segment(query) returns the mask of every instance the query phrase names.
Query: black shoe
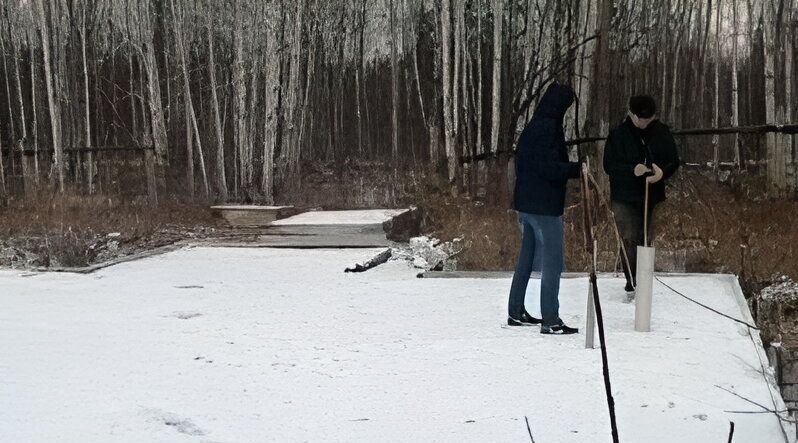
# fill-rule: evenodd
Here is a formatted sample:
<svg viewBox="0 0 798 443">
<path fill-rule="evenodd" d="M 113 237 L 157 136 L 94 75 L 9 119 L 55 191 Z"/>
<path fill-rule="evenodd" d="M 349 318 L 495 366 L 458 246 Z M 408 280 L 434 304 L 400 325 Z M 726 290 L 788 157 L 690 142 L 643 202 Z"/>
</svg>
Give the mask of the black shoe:
<svg viewBox="0 0 798 443">
<path fill-rule="evenodd" d="M 559 335 L 563 335 L 578 334 L 578 328 L 573 328 L 569 327 L 564 324 L 549 326 L 541 325 L 540 333 L 543 334 Z"/>
<path fill-rule="evenodd" d="M 532 317 L 528 312 L 524 311 L 518 318 L 508 317 L 507 322 L 508 326 L 532 326 L 538 324 L 540 324 L 543 320 Z"/>
<path fill-rule="evenodd" d="M 625 287 L 626 297 L 626 302 L 629 303 L 633 302 L 635 299 L 635 288 L 631 285 L 628 281 Z"/>
</svg>

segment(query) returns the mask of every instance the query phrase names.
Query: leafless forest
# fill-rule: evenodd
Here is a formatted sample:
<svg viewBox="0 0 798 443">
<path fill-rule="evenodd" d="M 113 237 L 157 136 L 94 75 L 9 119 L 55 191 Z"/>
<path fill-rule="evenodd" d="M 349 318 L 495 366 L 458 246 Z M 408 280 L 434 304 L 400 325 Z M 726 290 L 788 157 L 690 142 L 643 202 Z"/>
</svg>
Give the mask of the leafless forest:
<svg viewBox="0 0 798 443">
<path fill-rule="evenodd" d="M 797 19 L 795 0 L 667 0 L 652 2 L 633 0 L 279 0 L 4 0 L 0 12 L 0 45 L 3 75 L 0 85 L 0 193 L 4 199 L 37 195 L 37 190 L 120 195 L 174 195 L 217 201 L 275 202 L 284 190 L 302 192 L 305 165 L 319 161 L 340 169 L 356 162 L 397 171 L 433 171 L 465 190 L 493 179 L 480 162 L 462 163 L 461 158 L 507 151 L 530 114 L 542 89 L 551 81 L 568 82 L 578 91 L 578 103 L 567 116 L 569 137 L 600 136 L 622 118 L 629 93 L 649 93 L 658 100 L 661 118 L 675 129 L 790 124 L 795 111 L 793 62 Z M 781 133 L 681 138 L 683 157 L 688 161 L 757 169 L 776 191 L 795 189 L 793 135 Z M 582 147 L 595 154 L 601 147 L 589 143 Z"/>
</svg>

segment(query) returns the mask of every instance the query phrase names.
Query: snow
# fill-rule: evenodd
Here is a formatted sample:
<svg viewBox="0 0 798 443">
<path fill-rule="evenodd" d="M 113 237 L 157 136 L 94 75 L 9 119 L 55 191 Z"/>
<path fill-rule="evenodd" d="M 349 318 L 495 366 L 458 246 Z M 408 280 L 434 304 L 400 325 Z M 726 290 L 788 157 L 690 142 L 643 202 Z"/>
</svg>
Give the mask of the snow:
<svg viewBox="0 0 798 443">
<path fill-rule="evenodd" d="M 392 261 L 364 273 L 343 273 L 344 268 L 379 253 L 376 249 L 314 250 L 227 248 L 191 248 L 111 267 L 88 275 L 57 273 L 34 274 L 0 270 L 0 441 L 164 442 L 320 441 L 529 441 L 523 417 L 527 416 L 536 442 L 597 442 L 610 441 L 599 349 L 584 350 L 584 334 L 566 337 L 541 336 L 535 328 L 502 328 L 510 279 L 418 279 L 406 261 Z M 760 411 L 755 406 L 714 386 L 719 385 L 772 408 L 771 388 L 762 376 L 762 351 L 743 326 L 693 305 L 655 282 L 652 333 L 633 332 L 634 305 L 626 303 L 621 279 L 603 277 L 599 282 L 607 332 L 610 366 L 621 442 L 693 442 L 726 441 L 730 420 L 736 423 L 735 442 L 784 442 L 778 419 L 772 414 L 736 414 L 723 411 Z M 662 279 L 687 295 L 738 318 L 744 317 L 728 278 L 703 275 Z M 567 323 L 583 327 L 587 287 L 586 278 L 562 280 L 561 312 Z"/>
<path fill-rule="evenodd" d="M 375 209 L 371 210 L 352 210 L 330 211 L 311 211 L 298 214 L 294 216 L 278 220 L 272 222 L 272 226 L 305 225 L 357 225 L 380 224 L 390 220 L 398 215 L 409 210 L 407 209 Z"/>
</svg>

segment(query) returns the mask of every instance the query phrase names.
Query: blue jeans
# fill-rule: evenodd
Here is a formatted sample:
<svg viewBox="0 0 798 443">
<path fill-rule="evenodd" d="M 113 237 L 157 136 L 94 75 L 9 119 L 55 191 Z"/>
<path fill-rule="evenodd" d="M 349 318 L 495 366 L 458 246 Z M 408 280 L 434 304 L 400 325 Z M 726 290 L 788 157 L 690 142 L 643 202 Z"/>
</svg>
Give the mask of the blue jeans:
<svg viewBox="0 0 798 443">
<path fill-rule="evenodd" d="M 518 216 L 522 238 L 520 251 L 516 269 L 513 277 L 508 306 L 508 314 L 512 317 L 519 319 L 525 308 L 524 302 L 528 283 L 532 270 L 541 270 L 541 280 L 540 303 L 543 324 L 548 326 L 562 323 L 559 314 L 559 303 L 558 299 L 560 278 L 564 263 L 563 226 L 562 216 L 545 216 L 518 212 Z"/>
</svg>

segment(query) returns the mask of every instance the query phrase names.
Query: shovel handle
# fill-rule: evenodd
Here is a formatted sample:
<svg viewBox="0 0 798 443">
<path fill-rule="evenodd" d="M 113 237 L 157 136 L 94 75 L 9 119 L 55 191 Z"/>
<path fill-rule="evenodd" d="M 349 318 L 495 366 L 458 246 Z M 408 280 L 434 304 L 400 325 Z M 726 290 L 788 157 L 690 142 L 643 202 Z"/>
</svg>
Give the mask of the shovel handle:
<svg viewBox="0 0 798 443">
<path fill-rule="evenodd" d="M 648 211 L 649 189 L 649 184 L 646 179 L 645 186 L 644 211 L 644 247 L 648 247 L 648 237 L 647 233 L 648 223 Z"/>
</svg>

